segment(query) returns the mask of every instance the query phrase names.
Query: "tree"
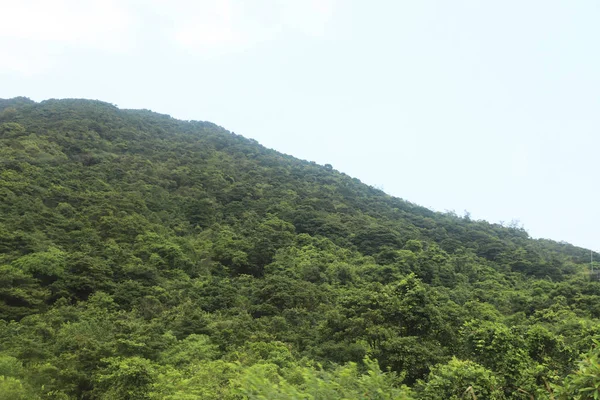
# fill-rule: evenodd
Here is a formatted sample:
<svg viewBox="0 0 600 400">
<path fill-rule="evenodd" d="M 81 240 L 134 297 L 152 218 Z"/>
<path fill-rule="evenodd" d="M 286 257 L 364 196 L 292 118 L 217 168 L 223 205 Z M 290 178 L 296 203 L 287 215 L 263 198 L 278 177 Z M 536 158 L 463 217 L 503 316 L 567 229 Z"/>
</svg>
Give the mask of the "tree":
<svg viewBox="0 0 600 400">
<path fill-rule="evenodd" d="M 152 386 L 156 379 L 157 372 L 156 367 L 153 363 L 146 359 L 138 357 L 123 358 L 119 357 L 112 357 L 104 360 L 106 366 L 96 374 L 95 380 L 97 383 L 95 390 L 99 398 L 108 400 L 112 399 L 135 400 L 148 399 Z"/>
<path fill-rule="evenodd" d="M 454 357 L 447 364 L 440 364 L 433 368 L 428 376 L 426 381 L 420 381 L 416 389 L 420 399 L 425 400 L 432 400 L 445 399 L 449 400 L 470 399 L 479 399 L 500 400 L 505 398 L 502 389 L 502 380 L 496 377 L 491 371 L 476 363 L 471 361 L 463 361 Z"/>
</svg>

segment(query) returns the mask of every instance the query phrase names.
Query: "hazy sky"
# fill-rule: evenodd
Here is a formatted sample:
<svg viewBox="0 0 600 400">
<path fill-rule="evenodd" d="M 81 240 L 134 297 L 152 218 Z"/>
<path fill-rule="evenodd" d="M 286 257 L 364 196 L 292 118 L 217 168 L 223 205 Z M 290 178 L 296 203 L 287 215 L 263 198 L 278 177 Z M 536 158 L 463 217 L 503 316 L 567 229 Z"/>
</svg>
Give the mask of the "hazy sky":
<svg viewBox="0 0 600 400">
<path fill-rule="evenodd" d="M 87 98 L 104 100 L 124 108 L 145 108 L 183 119 L 208 120 L 282 152 L 326 164 L 399 197 L 438 210 L 470 211 L 472 218 L 497 222 L 518 219 L 533 237 L 546 237 L 600 250 L 600 220 L 597 152 L 600 142 L 600 3 L 596 0 L 533 1 L 321 0 L 215 0 L 211 1 L 147 0 L 0 0 L 0 97 L 26 96 L 38 101 L 50 98 Z"/>
</svg>

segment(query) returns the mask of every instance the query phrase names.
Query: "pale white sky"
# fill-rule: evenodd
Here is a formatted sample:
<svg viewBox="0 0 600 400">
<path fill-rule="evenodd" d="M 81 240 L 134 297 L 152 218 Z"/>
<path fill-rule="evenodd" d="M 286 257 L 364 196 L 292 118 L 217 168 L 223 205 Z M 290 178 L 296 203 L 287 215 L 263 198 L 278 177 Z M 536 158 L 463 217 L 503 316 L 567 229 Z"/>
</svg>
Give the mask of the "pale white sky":
<svg viewBox="0 0 600 400">
<path fill-rule="evenodd" d="M 552 238 L 600 251 L 600 209 L 596 206 L 600 112 L 600 3 L 593 0 L 416 1 L 400 0 L 216 0 L 208 1 L 162 0 L 0 0 L 0 97 L 26 96 L 38 101 L 50 98 L 87 98 L 103 100 L 125 108 L 146 108 L 178 118 L 210 121 L 283 152 L 333 167 L 398 197 L 438 210 L 470 211 L 472 218 L 495 222 L 519 219 L 532 236 Z"/>
</svg>

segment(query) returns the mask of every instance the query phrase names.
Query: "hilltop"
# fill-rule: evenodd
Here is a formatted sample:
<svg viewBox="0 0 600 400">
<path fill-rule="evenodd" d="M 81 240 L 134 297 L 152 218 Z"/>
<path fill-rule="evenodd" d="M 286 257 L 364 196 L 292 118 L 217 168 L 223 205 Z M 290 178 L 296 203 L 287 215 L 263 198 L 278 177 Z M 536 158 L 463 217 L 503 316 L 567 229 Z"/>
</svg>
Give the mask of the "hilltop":
<svg viewBox="0 0 600 400">
<path fill-rule="evenodd" d="M 475 394 L 479 398 L 551 398 L 562 393 L 567 398 L 584 385 L 572 374 L 600 331 L 600 284 L 587 276 L 590 250 L 549 240 L 534 240 L 522 229 L 433 211 L 382 192 L 332 168 L 286 156 L 209 122 L 178 120 L 146 110 L 122 110 L 105 102 L 73 99 L 36 102 L 23 98 L 0 100 L 0 377 L 0 392 L 11 393 L 10 398 L 100 399 L 285 398 L 399 398 L 436 399 Z M 398 180 L 418 171 L 399 171 Z"/>
</svg>

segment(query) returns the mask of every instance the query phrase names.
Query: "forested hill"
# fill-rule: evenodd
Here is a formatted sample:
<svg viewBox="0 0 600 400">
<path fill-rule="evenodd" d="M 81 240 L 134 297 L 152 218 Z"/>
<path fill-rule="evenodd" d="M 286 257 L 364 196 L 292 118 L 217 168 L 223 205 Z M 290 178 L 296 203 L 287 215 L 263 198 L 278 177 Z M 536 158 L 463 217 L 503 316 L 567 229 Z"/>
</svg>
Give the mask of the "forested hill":
<svg viewBox="0 0 600 400">
<path fill-rule="evenodd" d="M 39 103 L 23 98 L 0 100 L 0 399 L 271 399 L 314 398 L 415 399 L 476 398 L 480 399 L 589 398 L 600 379 L 591 359 L 597 355 L 592 342 L 600 332 L 600 284 L 588 277 L 589 250 L 548 240 L 532 240 L 523 228 L 502 226 L 446 213 L 438 213 L 386 194 L 336 170 L 284 155 L 208 122 L 182 121 L 145 110 L 121 110 L 105 102 L 82 100 L 50 100 Z"/>
</svg>

